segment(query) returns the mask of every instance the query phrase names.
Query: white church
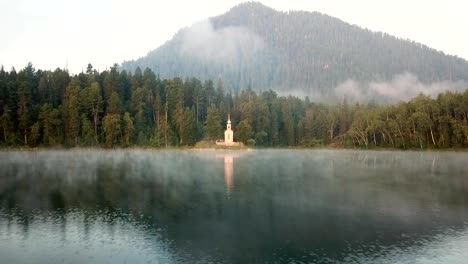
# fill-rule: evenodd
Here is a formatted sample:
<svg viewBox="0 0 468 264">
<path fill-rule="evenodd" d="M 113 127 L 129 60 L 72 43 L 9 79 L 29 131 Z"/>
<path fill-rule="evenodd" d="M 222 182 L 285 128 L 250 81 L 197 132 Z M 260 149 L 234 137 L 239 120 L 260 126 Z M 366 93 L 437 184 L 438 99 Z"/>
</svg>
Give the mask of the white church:
<svg viewBox="0 0 468 264">
<path fill-rule="evenodd" d="M 240 142 L 234 142 L 234 132 L 232 129 L 231 125 L 230 114 L 228 114 L 227 126 L 225 131 L 224 134 L 224 141 L 220 140 L 218 140 L 216 141 L 216 145 L 223 146 L 240 146 L 244 145 Z"/>
</svg>

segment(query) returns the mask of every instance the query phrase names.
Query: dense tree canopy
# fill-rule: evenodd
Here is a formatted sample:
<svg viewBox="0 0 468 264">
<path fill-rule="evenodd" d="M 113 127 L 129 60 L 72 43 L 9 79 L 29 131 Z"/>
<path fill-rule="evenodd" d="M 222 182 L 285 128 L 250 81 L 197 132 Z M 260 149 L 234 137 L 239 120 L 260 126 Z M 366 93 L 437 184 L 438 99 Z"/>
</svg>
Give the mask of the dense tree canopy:
<svg viewBox="0 0 468 264">
<path fill-rule="evenodd" d="M 194 145 L 197 141 L 222 139 L 228 112 L 231 116 L 235 140 L 262 147 L 295 146 L 311 147 L 326 145 L 363 148 L 386 147 L 407 149 L 414 148 L 449 148 L 468 147 L 468 90 L 462 93 L 447 92 L 433 98 L 421 94 L 412 100 L 395 105 L 356 104 L 351 105 L 345 100 L 341 103 L 333 105 L 312 102 L 291 96 L 279 96 L 273 91 L 258 93 L 249 88 L 234 94 L 226 93 L 220 80 L 203 82 L 195 78 L 183 80 L 179 78 L 162 80 L 150 70 L 138 70 L 133 74 L 118 70 L 115 66 L 108 70 L 97 73 L 90 64 L 86 72 L 72 75 L 63 70 L 47 71 L 37 70 L 30 64 L 18 72 L 14 69 L 8 72 L 0 68 L 0 146 L 62 146 L 66 147 L 81 146 L 95 146 L 116 147 L 139 146 L 164 147 Z"/>
<path fill-rule="evenodd" d="M 395 37 L 385 33 L 371 31 L 323 14 L 297 11 L 280 12 L 255 2 L 247 2 L 234 7 L 225 14 L 209 19 L 210 25 L 200 28 L 199 23 L 181 30 L 170 40 L 144 57 L 123 63 L 122 68 L 133 72 L 138 67 L 143 68 L 147 67 L 160 74 L 161 78 L 188 77 L 197 77 L 203 80 L 222 78 L 227 89 L 238 90 L 251 86 L 257 92 L 272 89 L 276 91 L 297 92 L 304 94 L 326 96 L 334 95 L 332 88 L 350 79 L 362 82 L 379 82 L 392 80 L 394 76 L 408 72 L 414 74 L 424 83 L 438 82 L 448 80 L 468 80 L 468 62 L 464 59 L 448 55 L 420 43 Z"/>
</svg>

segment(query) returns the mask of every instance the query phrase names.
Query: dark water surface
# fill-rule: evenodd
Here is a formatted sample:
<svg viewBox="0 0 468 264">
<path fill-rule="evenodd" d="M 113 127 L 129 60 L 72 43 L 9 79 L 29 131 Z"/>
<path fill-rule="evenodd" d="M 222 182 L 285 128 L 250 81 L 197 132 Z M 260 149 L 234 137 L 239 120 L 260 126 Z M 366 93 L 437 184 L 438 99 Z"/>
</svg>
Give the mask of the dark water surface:
<svg viewBox="0 0 468 264">
<path fill-rule="evenodd" d="M 328 150 L 186 151 L 101 151 L 76 151 L 0 152 L 0 263 L 468 263 L 468 153 L 334 151 Z"/>
</svg>

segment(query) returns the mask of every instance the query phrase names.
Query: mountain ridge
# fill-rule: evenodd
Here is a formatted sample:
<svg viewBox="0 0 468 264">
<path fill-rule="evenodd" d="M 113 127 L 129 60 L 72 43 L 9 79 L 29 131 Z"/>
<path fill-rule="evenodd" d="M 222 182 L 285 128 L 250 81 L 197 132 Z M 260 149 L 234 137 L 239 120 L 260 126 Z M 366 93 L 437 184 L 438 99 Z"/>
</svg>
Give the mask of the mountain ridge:
<svg viewBox="0 0 468 264">
<path fill-rule="evenodd" d="M 235 90 L 251 87 L 255 90 L 264 90 L 271 89 L 282 92 L 297 90 L 310 94 L 333 94 L 333 88 L 350 79 L 364 82 L 381 81 L 391 81 L 395 76 L 408 72 L 413 74 L 426 83 L 454 80 L 468 81 L 468 61 L 460 57 L 449 55 L 420 43 L 403 39 L 381 32 L 376 32 L 353 25 L 334 17 L 317 12 L 299 11 L 281 12 L 257 2 L 246 2 L 233 7 L 227 12 L 178 31 L 173 38 L 139 59 L 122 63 L 122 70 L 135 71 L 137 67 L 144 68 L 149 67 L 163 78 L 182 77 L 196 77 L 202 79 L 221 79 L 227 88 Z"/>
</svg>

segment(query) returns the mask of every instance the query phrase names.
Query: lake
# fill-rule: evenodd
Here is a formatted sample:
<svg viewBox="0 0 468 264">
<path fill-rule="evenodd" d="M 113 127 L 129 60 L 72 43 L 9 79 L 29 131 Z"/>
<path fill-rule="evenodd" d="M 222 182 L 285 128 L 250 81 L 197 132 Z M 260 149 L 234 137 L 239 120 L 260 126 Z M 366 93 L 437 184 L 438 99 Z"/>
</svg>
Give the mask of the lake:
<svg viewBox="0 0 468 264">
<path fill-rule="evenodd" d="M 329 150 L 254 150 L 248 151 L 174 150 L 162 151 L 128 150 L 105 151 L 93 150 L 71 150 L 67 151 L 0 151 L 0 263 L 466 263 L 468 256 L 468 153 Z"/>
</svg>

